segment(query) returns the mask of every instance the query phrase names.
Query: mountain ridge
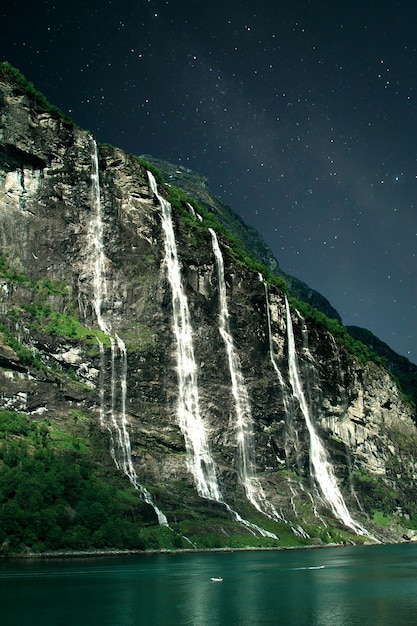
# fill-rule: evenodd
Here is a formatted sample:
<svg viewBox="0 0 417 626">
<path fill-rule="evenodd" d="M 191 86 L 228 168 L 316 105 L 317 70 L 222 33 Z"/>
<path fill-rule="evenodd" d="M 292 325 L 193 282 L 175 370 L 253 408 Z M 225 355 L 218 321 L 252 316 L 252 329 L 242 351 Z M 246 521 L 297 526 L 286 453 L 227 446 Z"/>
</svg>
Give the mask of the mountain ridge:
<svg viewBox="0 0 417 626">
<path fill-rule="evenodd" d="M 289 296 L 282 279 L 244 252 L 236 238 L 209 211 L 173 187 L 166 186 L 147 163 L 112 146 L 97 144 L 91 135 L 63 117 L 31 88 L 25 91 L 23 78 L 2 64 L 0 71 L 0 546 L 0 554 L 61 549 L 118 549 L 275 547 L 413 540 L 416 535 L 417 432 L 414 412 L 391 376 L 362 344 L 356 343 L 339 323 Z"/>
<path fill-rule="evenodd" d="M 144 154 L 140 156 L 159 169 L 167 182 L 176 186 L 195 199 L 213 213 L 222 224 L 238 237 L 246 251 L 267 267 L 270 271 L 284 280 L 290 294 L 294 297 L 308 304 L 330 318 L 335 319 L 342 324 L 342 318 L 326 297 L 297 278 L 286 273 L 281 269 L 278 261 L 269 247 L 255 228 L 247 225 L 235 211 L 210 193 L 208 178 L 181 165 L 176 165 L 148 154 Z M 417 366 L 404 356 L 400 355 L 365 328 L 347 325 L 346 329 L 353 339 L 360 341 L 381 358 L 386 358 L 386 365 L 398 381 L 405 394 L 417 405 Z"/>
<path fill-rule="evenodd" d="M 247 225 L 235 211 L 210 193 L 208 182 L 206 177 L 180 165 L 173 164 L 145 153 L 142 157 L 147 161 L 157 167 L 167 182 L 181 189 L 189 196 L 193 197 L 215 215 L 220 222 L 225 225 L 228 230 L 237 236 L 245 250 L 252 255 L 272 272 L 283 279 L 287 285 L 291 295 L 309 304 L 324 313 L 327 317 L 342 321 L 339 314 L 324 296 L 295 277 L 289 275 L 282 270 L 277 259 L 258 231 L 254 227 Z"/>
</svg>

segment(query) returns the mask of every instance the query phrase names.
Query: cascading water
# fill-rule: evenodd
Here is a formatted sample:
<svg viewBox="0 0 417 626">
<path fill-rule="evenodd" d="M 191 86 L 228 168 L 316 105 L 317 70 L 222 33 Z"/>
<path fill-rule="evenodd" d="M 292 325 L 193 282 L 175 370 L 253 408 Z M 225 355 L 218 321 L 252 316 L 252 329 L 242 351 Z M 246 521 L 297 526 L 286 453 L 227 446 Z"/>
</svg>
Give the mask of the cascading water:
<svg viewBox="0 0 417 626">
<path fill-rule="evenodd" d="M 251 503 L 257 510 L 275 521 L 282 521 L 281 517 L 270 502 L 266 498 L 261 485 L 255 475 L 253 459 L 254 455 L 253 444 L 252 421 L 250 405 L 246 387 L 241 370 L 239 359 L 234 347 L 234 344 L 229 325 L 229 316 L 226 293 L 226 286 L 224 276 L 224 267 L 223 258 L 215 231 L 209 228 L 212 238 L 213 250 L 216 262 L 219 294 L 219 331 L 224 343 L 228 360 L 236 417 L 236 430 L 238 450 L 239 465 L 238 469 L 241 482 L 245 490 L 246 496 Z"/>
<path fill-rule="evenodd" d="M 93 291 L 92 305 L 100 330 L 108 336 L 111 348 L 111 362 L 110 409 L 106 410 L 104 379 L 105 361 L 104 346 L 100 342 L 100 423 L 109 430 L 111 439 L 111 453 L 117 467 L 122 470 L 129 479 L 135 489 L 139 491 L 144 501 L 154 509 L 160 525 L 168 525 L 167 518 L 154 504 L 150 493 L 140 484 L 132 462 L 130 438 L 127 430 L 126 407 L 127 381 L 127 356 L 124 341 L 116 334 L 112 337 L 110 320 L 105 320 L 103 313 L 103 303 L 108 299 L 103 238 L 103 225 L 101 213 L 101 204 L 97 147 L 96 142 L 92 140 L 91 158 L 92 162 L 91 181 L 91 193 L 92 215 L 89 225 L 86 255 L 92 277 Z M 119 399 L 120 409 L 116 409 Z M 109 419 L 105 420 L 108 413 Z"/>
<path fill-rule="evenodd" d="M 283 396 L 283 403 L 285 412 L 288 414 L 291 399 L 289 390 L 287 386 L 277 363 L 274 352 L 272 331 L 271 324 L 271 316 L 269 299 L 268 294 L 268 285 L 264 280 L 262 274 L 259 274 L 259 280 L 263 283 L 264 287 L 266 304 L 266 308 L 268 331 L 269 350 L 270 358 L 273 368 L 277 375 L 281 388 Z"/>
<path fill-rule="evenodd" d="M 178 387 L 178 394 L 177 413 L 180 427 L 184 437 L 187 453 L 187 466 L 194 479 L 199 496 L 223 503 L 217 480 L 215 468 L 207 440 L 205 426 L 200 413 L 197 379 L 197 368 L 194 355 L 193 340 L 193 334 L 187 300 L 182 286 L 180 266 L 171 215 L 171 205 L 158 192 L 154 176 L 148 171 L 148 177 L 150 186 L 161 207 L 162 224 L 165 246 L 165 261 L 172 294 L 173 328 L 176 344 Z"/>
<path fill-rule="evenodd" d="M 287 417 L 290 412 L 290 407 L 291 401 L 290 392 L 286 383 L 282 375 L 275 357 L 273 343 L 273 339 L 271 323 L 271 313 L 268 292 L 268 286 L 260 273 L 259 278 L 264 286 L 267 318 L 269 345 L 269 352 L 272 365 L 277 375 L 282 391 L 284 410 Z M 307 532 L 303 529 L 301 525 L 298 524 L 292 527 L 294 534 L 308 538 L 309 536 Z M 291 504 L 295 514 L 298 518 L 298 513 L 294 504 L 294 499 L 295 493 L 292 486 L 289 484 L 290 489 L 293 495 L 291 499 Z M 298 442 L 297 432 L 293 437 L 296 445 Z"/>
<path fill-rule="evenodd" d="M 105 334 L 110 335 L 102 314 L 102 305 L 103 301 L 107 296 L 107 288 L 105 266 L 105 258 L 103 240 L 103 224 L 101 216 L 101 202 L 99 177 L 98 154 L 96 142 L 92 139 L 92 147 L 91 158 L 92 162 L 91 179 L 91 194 L 92 216 L 90 220 L 87 240 L 88 256 L 92 269 L 93 295 L 92 305 L 94 310 L 99 327 Z"/>
<path fill-rule="evenodd" d="M 298 432 L 294 427 L 290 418 L 291 414 L 291 407 L 293 400 L 291 393 L 282 375 L 275 357 L 271 324 L 271 311 L 268 294 L 268 286 L 260 273 L 259 277 L 264 286 L 265 294 L 268 330 L 270 359 L 273 367 L 276 373 L 281 387 L 284 409 L 286 417 L 287 429 L 285 440 L 285 449 L 287 461 L 290 457 L 290 448 L 295 449 L 298 465 L 299 455 L 299 449 Z"/>
<path fill-rule="evenodd" d="M 222 503 L 233 518 L 252 532 L 259 532 L 262 536 L 278 539 L 276 535 L 244 519 L 225 502 L 218 486 L 214 462 L 208 445 L 204 423 L 200 414 L 197 378 L 197 368 L 194 355 L 192 329 L 187 299 L 182 286 L 180 266 L 171 214 L 171 205 L 158 193 L 156 181 L 152 173 L 148 171 L 148 178 L 150 187 L 161 207 L 162 228 L 164 233 L 165 261 L 172 294 L 173 327 L 176 344 L 178 386 L 178 396 L 177 413 L 180 427 L 184 437 L 187 453 L 187 466 L 194 478 L 197 490 L 200 496 Z"/>
<path fill-rule="evenodd" d="M 351 517 L 339 488 L 331 465 L 327 458 L 327 454 L 315 429 L 304 393 L 299 373 L 298 362 L 295 346 L 294 336 L 289 304 L 285 297 L 287 329 L 289 377 L 294 396 L 298 401 L 310 438 L 310 459 L 311 471 L 323 497 L 329 505 L 334 515 L 357 534 L 370 536 L 367 531 Z"/>
</svg>

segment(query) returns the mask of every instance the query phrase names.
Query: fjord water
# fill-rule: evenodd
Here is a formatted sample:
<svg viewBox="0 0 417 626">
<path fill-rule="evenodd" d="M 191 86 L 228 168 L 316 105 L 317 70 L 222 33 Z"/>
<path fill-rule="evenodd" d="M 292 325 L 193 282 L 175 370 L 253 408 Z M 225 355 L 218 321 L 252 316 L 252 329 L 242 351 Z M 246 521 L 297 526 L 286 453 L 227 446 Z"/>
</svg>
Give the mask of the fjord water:
<svg viewBox="0 0 417 626">
<path fill-rule="evenodd" d="M 306 550 L 160 554 L 66 560 L 0 561 L 0 619 L 3 626 L 185 626 L 253 626 L 272 625 L 295 626 L 399 626 L 417 623 L 417 545 L 397 545 L 315 549 Z M 211 576 L 223 576 L 223 583 L 212 583 Z"/>
</svg>

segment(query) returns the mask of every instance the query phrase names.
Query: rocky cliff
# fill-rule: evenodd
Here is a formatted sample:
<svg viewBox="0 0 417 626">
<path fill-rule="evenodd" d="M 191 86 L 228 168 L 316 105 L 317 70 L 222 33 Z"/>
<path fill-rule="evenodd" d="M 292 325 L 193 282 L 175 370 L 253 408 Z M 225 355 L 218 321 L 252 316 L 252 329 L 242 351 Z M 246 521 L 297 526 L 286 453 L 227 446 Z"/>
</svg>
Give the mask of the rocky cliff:
<svg viewBox="0 0 417 626">
<path fill-rule="evenodd" d="M 283 283 L 243 254 L 222 224 L 192 198 L 163 183 L 157 172 L 143 161 L 111 146 L 101 145 L 48 104 L 15 70 L 3 63 L 0 75 L 0 484 L 3 550 L 114 547 L 212 547 L 301 545 L 349 541 L 400 540 L 413 537 L 417 518 L 415 485 L 417 438 L 413 407 L 407 403 L 389 373 L 349 341 L 338 323 L 312 313 L 286 295 Z"/>
</svg>

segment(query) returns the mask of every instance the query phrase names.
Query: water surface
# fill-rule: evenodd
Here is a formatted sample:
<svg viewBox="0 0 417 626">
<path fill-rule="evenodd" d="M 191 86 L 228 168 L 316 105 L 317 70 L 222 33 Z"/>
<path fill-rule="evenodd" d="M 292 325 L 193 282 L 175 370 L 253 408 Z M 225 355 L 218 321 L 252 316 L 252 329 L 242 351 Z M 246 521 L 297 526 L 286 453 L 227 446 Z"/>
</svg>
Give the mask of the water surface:
<svg viewBox="0 0 417 626">
<path fill-rule="evenodd" d="M 417 623 L 417 545 L 396 545 L 281 551 L 258 551 L 218 553 L 139 555 L 122 557 L 37 561 L 0 561 L 0 623 L 4 626 L 177 626 L 256 626 L 267 625 L 300 626 L 399 626 Z M 223 583 L 212 583 L 211 576 L 223 576 Z"/>
</svg>

